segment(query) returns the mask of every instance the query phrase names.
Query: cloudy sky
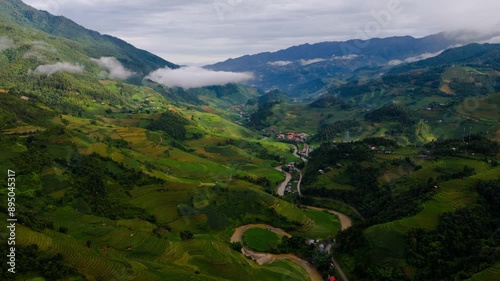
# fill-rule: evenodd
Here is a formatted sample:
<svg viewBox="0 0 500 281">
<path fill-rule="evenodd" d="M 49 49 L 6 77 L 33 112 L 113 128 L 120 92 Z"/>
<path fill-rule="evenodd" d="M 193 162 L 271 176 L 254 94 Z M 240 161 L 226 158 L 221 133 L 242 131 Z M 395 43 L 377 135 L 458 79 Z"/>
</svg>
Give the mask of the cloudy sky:
<svg viewBox="0 0 500 281">
<path fill-rule="evenodd" d="M 299 44 L 352 39 L 406 35 L 420 37 L 446 30 L 452 30 L 471 27 L 479 30 L 490 30 L 499 29 L 498 11 L 500 11 L 500 0 L 479 0 L 475 1 L 457 0 L 328 0 L 118 0 L 22 0 L 26 3 L 40 9 L 47 10 L 53 14 L 65 16 L 90 29 L 121 38 L 140 48 L 145 49 L 177 64 L 202 65 L 240 56 L 266 51 L 273 51 Z"/>
</svg>

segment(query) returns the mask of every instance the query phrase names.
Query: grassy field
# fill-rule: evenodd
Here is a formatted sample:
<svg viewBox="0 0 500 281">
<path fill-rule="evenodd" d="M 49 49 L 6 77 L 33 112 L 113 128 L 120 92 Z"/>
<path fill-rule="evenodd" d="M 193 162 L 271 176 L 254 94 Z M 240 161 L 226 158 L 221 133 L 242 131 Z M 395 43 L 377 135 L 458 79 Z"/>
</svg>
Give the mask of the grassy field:
<svg viewBox="0 0 500 281">
<path fill-rule="evenodd" d="M 280 243 L 281 239 L 278 235 L 269 230 L 265 229 L 257 228 L 251 228 L 246 231 L 243 236 L 243 244 L 250 249 L 254 250 L 258 252 L 264 252 L 262 253 L 270 252 L 274 248 Z"/>
<path fill-rule="evenodd" d="M 341 229 L 339 218 L 335 216 L 326 212 L 320 211 L 310 210 L 312 211 L 306 211 L 306 216 L 311 219 L 312 225 L 308 227 L 308 229 L 302 232 L 306 237 L 314 239 L 333 239 Z"/>
</svg>

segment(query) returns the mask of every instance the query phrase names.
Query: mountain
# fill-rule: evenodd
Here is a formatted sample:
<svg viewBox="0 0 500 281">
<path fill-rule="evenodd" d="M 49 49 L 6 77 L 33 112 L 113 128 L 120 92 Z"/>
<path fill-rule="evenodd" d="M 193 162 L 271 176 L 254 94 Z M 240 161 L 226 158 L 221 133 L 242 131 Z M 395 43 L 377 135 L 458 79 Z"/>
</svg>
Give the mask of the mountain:
<svg viewBox="0 0 500 281">
<path fill-rule="evenodd" d="M 249 55 L 206 66 L 208 69 L 228 71 L 254 71 L 256 78 L 253 85 L 265 89 L 278 88 L 296 97 L 311 94 L 329 84 L 329 78 L 338 78 L 343 79 L 355 76 L 364 71 L 372 71 L 374 75 L 378 75 L 380 67 L 405 62 L 409 62 L 432 56 L 452 46 L 466 42 L 456 35 L 450 36 L 445 33 L 440 33 L 421 38 L 414 38 L 410 36 L 382 38 L 377 38 L 366 40 L 351 40 L 343 42 L 325 42 L 314 44 L 306 44 L 289 48 L 272 53 L 268 52 L 253 55 Z"/>
<path fill-rule="evenodd" d="M 173 68 L 180 67 L 155 55 L 143 50 L 138 49 L 125 41 L 109 35 L 102 35 L 95 31 L 89 30 L 62 16 L 54 16 L 47 12 L 35 9 L 25 4 L 20 0 L 0 0 L 0 14 L 1 22 L 9 25 L 13 25 L 31 29 L 36 29 L 55 36 L 66 38 L 72 41 L 71 47 L 79 51 L 92 58 L 109 57 L 115 57 L 127 68 L 144 76 L 157 69 L 166 67 Z"/>
<path fill-rule="evenodd" d="M 500 70 L 500 49 L 498 44 L 471 44 L 461 47 L 448 49 L 441 54 L 435 57 L 420 61 L 395 67 L 388 72 L 391 73 L 402 73 L 413 70 L 418 69 L 436 67 L 444 67 L 454 65 L 458 65 L 476 67 L 488 67 L 496 70 Z"/>
<path fill-rule="evenodd" d="M 325 88 L 325 93 L 308 104 L 286 104 L 290 101 L 268 107 L 265 112 L 259 112 L 259 128 L 269 132 L 284 131 L 291 128 L 320 136 L 335 136 L 335 140 L 358 139 L 375 136 L 396 138 L 404 142 L 427 141 L 434 139 L 462 137 L 465 132 L 484 133 L 491 138 L 497 138 L 499 117 L 498 112 L 498 101 L 500 89 L 500 44 L 471 44 L 447 50 L 435 57 L 394 67 L 385 74 L 374 79 L 345 81 Z"/>
</svg>

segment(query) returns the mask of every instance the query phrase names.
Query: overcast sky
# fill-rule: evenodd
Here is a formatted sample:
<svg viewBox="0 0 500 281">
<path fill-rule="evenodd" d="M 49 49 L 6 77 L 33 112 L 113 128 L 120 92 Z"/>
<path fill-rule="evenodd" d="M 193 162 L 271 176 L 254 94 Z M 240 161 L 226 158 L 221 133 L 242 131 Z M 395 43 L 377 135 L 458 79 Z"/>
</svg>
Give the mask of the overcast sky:
<svg viewBox="0 0 500 281">
<path fill-rule="evenodd" d="M 87 0 L 22 0 L 27 4 L 71 19 L 87 28 L 118 37 L 140 48 L 145 49 L 177 64 L 203 65 L 245 55 L 268 51 L 274 51 L 299 44 L 352 39 L 406 35 L 420 37 L 446 30 L 469 28 L 484 30 L 498 29 L 500 0 L 454 0 L 266 0 Z"/>
</svg>

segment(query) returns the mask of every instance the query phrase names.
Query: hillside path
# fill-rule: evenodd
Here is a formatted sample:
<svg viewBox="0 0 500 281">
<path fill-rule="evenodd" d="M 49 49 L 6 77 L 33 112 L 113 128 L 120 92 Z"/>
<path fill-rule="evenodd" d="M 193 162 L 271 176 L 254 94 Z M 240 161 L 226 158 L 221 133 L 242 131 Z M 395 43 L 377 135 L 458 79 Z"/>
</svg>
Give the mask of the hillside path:
<svg viewBox="0 0 500 281">
<path fill-rule="evenodd" d="M 291 173 L 283 171 L 281 166 L 277 166 L 279 167 L 275 167 L 275 169 L 284 173 L 285 175 L 285 179 L 280 185 L 277 190 L 277 194 L 280 196 L 284 196 L 285 191 L 286 187 L 292 178 L 292 177 Z"/>
<path fill-rule="evenodd" d="M 346 215 L 340 212 L 328 209 L 310 206 L 305 206 L 309 209 L 319 211 L 325 211 L 331 214 L 335 215 L 339 218 L 341 225 L 341 230 L 345 230 L 351 227 L 352 225 L 352 219 Z"/>
<path fill-rule="evenodd" d="M 245 247 L 243 247 L 241 251 L 243 255 L 250 257 L 254 260 L 260 265 L 271 263 L 275 261 L 288 260 L 293 262 L 304 268 L 310 277 L 311 281 L 323 281 L 321 274 L 308 262 L 292 254 L 282 254 L 278 255 L 266 253 L 260 253 L 254 252 Z M 242 238 L 244 233 L 249 229 L 254 228 L 260 228 L 269 230 L 277 234 L 282 237 L 283 236 L 291 237 L 292 236 L 282 229 L 273 227 L 273 226 L 261 224 L 253 224 L 242 226 L 236 229 L 231 238 L 231 242 L 242 242 Z"/>
</svg>

